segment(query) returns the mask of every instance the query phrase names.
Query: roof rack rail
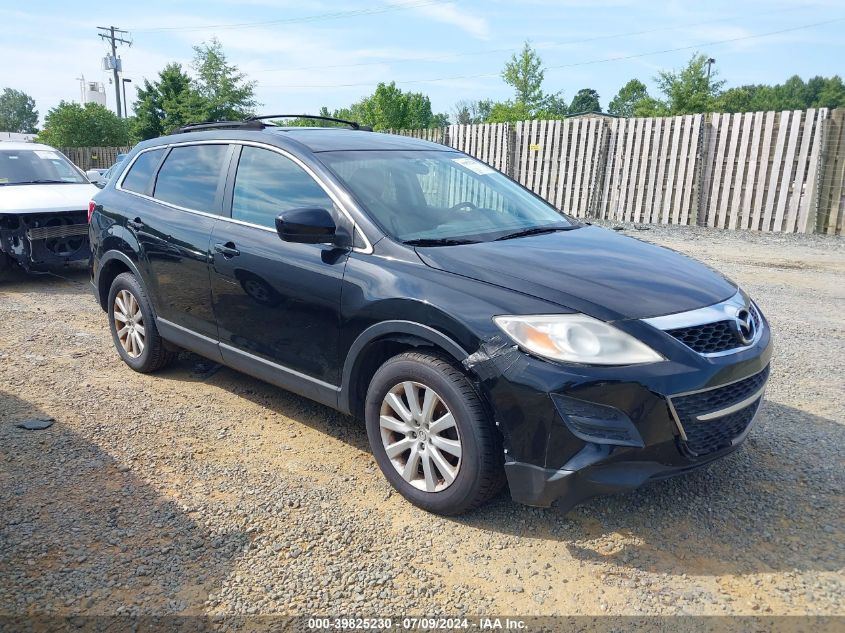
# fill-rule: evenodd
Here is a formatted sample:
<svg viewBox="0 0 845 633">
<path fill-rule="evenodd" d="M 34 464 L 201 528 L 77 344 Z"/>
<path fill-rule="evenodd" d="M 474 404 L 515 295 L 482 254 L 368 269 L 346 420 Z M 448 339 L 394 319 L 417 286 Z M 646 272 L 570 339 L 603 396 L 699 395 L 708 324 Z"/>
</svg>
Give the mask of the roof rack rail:
<svg viewBox="0 0 845 633">
<path fill-rule="evenodd" d="M 334 117 L 303 114 L 280 114 L 276 115 L 268 115 L 254 116 L 245 120 L 248 122 L 257 122 L 270 119 L 295 118 L 318 120 L 340 123 L 347 125 L 353 130 L 372 131 L 371 127 L 362 125 L 357 122 Z"/>
<path fill-rule="evenodd" d="M 258 130 L 262 129 L 266 126 L 258 120 L 248 119 L 244 121 L 210 121 L 187 124 L 175 130 L 174 134 L 205 130 L 218 129 L 237 129 Z"/>
</svg>

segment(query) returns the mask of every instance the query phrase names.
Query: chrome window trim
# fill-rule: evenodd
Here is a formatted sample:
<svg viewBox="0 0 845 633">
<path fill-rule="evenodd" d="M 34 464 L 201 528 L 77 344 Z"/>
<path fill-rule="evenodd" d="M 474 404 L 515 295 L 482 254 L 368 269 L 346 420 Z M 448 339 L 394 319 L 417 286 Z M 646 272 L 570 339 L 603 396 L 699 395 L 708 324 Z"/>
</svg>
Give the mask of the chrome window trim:
<svg viewBox="0 0 845 633">
<path fill-rule="evenodd" d="M 739 289 L 732 297 L 722 302 L 689 311 L 641 319 L 645 323 L 663 331 L 699 326 L 726 320 L 734 320 L 740 310 L 745 309 L 754 311 L 760 323 L 751 342 L 746 345 L 742 345 L 724 351 L 707 353 L 699 353 L 702 357 L 713 358 L 734 354 L 751 348 L 757 344 L 763 333 L 763 322 L 762 315 L 754 303 L 746 298 L 743 292 Z"/>
<path fill-rule="evenodd" d="M 243 145 L 256 147 L 276 152 L 286 157 L 303 169 L 324 191 L 346 218 L 352 223 L 354 232 L 362 237 L 365 247 L 353 247 L 352 251 L 364 254 L 370 254 L 374 251 L 372 244 L 364 232 L 338 196 L 328 188 L 311 168 L 297 157 L 286 150 L 266 143 L 237 139 L 208 139 L 170 143 L 150 147 L 142 150 L 137 153 L 123 171 L 119 180 L 115 185 L 116 190 L 178 210 L 275 233 L 274 229 L 262 225 L 246 222 L 229 217 L 188 208 L 177 205 L 137 192 L 122 188 L 123 183 L 138 157 L 147 152 L 159 149 L 168 149 L 173 147 L 209 144 Z"/>
</svg>

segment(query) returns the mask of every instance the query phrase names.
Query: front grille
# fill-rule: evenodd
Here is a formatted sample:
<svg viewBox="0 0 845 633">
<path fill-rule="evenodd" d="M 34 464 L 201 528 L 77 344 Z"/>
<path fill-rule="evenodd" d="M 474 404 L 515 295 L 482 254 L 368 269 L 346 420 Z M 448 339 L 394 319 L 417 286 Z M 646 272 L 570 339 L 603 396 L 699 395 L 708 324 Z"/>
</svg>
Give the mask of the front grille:
<svg viewBox="0 0 845 633">
<path fill-rule="evenodd" d="M 736 333 L 734 320 L 722 320 L 714 322 L 668 330 L 666 332 L 698 353 L 707 354 L 725 352 L 745 346 Z M 758 332 L 761 325 L 760 317 L 753 304 L 749 309 L 755 328 Z"/>
<path fill-rule="evenodd" d="M 750 405 L 736 412 L 713 420 L 701 421 L 696 420 L 684 422 L 684 428 L 687 436 L 686 445 L 691 452 L 698 456 L 705 455 L 731 446 L 733 440 L 741 435 L 751 422 L 760 404 L 760 398 Z"/>
<path fill-rule="evenodd" d="M 27 232 L 27 237 L 31 240 L 57 239 L 78 236 L 83 236 L 88 234 L 88 224 L 67 224 L 65 225 L 59 225 L 29 228 Z"/>
<path fill-rule="evenodd" d="M 729 350 L 741 346 L 730 320 L 716 322 L 671 330 L 668 333 L 698 353 L 715 353 Z"/>
<path fill-rule="evenodd" d="M 692 394 L 670 398 L 672 405 L 686 436 L 686 447 L 696 455 L 704 455 L 730 446 L 732 442 L 747 429 L 761 401 L 761 397 L 756 399 L 743 408 L 720 417 L 702 420 L 698 417 L 729 408 L 747 399 L 762 390 L 768 380 L 770 369 L 768 366 L 760 372 L 743 380 L 720 387 Z"/>
</svg>

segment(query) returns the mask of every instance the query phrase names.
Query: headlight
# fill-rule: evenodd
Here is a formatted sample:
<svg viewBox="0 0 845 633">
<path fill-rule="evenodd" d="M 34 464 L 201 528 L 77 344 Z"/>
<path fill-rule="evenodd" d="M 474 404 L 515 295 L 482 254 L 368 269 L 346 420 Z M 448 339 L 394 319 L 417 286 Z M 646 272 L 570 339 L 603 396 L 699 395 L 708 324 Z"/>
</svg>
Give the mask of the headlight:
<svg viewBox="0 0 845 633">
<path fill-rule="evenodd" d="M 604 322 L 582 314 L 562 314 L 558 315 L 517 316 L 498 316 L 493 318 L 494 322 L 500 328 L 521 347 L 532 353 L 552 360 L 593 365 L 628 365 L 662 361 L 663 357 L 648 346 L 624 332 Z"/>
</svg>

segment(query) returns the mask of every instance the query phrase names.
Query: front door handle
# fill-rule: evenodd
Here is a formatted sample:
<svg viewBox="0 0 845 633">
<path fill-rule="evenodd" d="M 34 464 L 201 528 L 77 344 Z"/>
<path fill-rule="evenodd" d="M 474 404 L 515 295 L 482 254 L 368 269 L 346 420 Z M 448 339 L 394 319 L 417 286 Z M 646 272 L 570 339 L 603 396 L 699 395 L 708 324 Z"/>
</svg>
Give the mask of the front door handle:
<svg viewBox="0 0 845 633">
<path fill-rule="evenodd" d="M 133 220 L 128 220 L 126 223 L 128 227 L 134 230 L 139 230 L 143 228 L 144 224 L 140 218 L 137 217 Z"/>
<path fill-rule="evenodd" d="M 224 244 L 218 243 L 214 245 L 214 249 L 216 253 L 222 254 L 224 258 L 229 259 L 240 255 L 240 251 L 236 248 L 235 244 L 231 242 L 228 242 Z"/>
</svg>

